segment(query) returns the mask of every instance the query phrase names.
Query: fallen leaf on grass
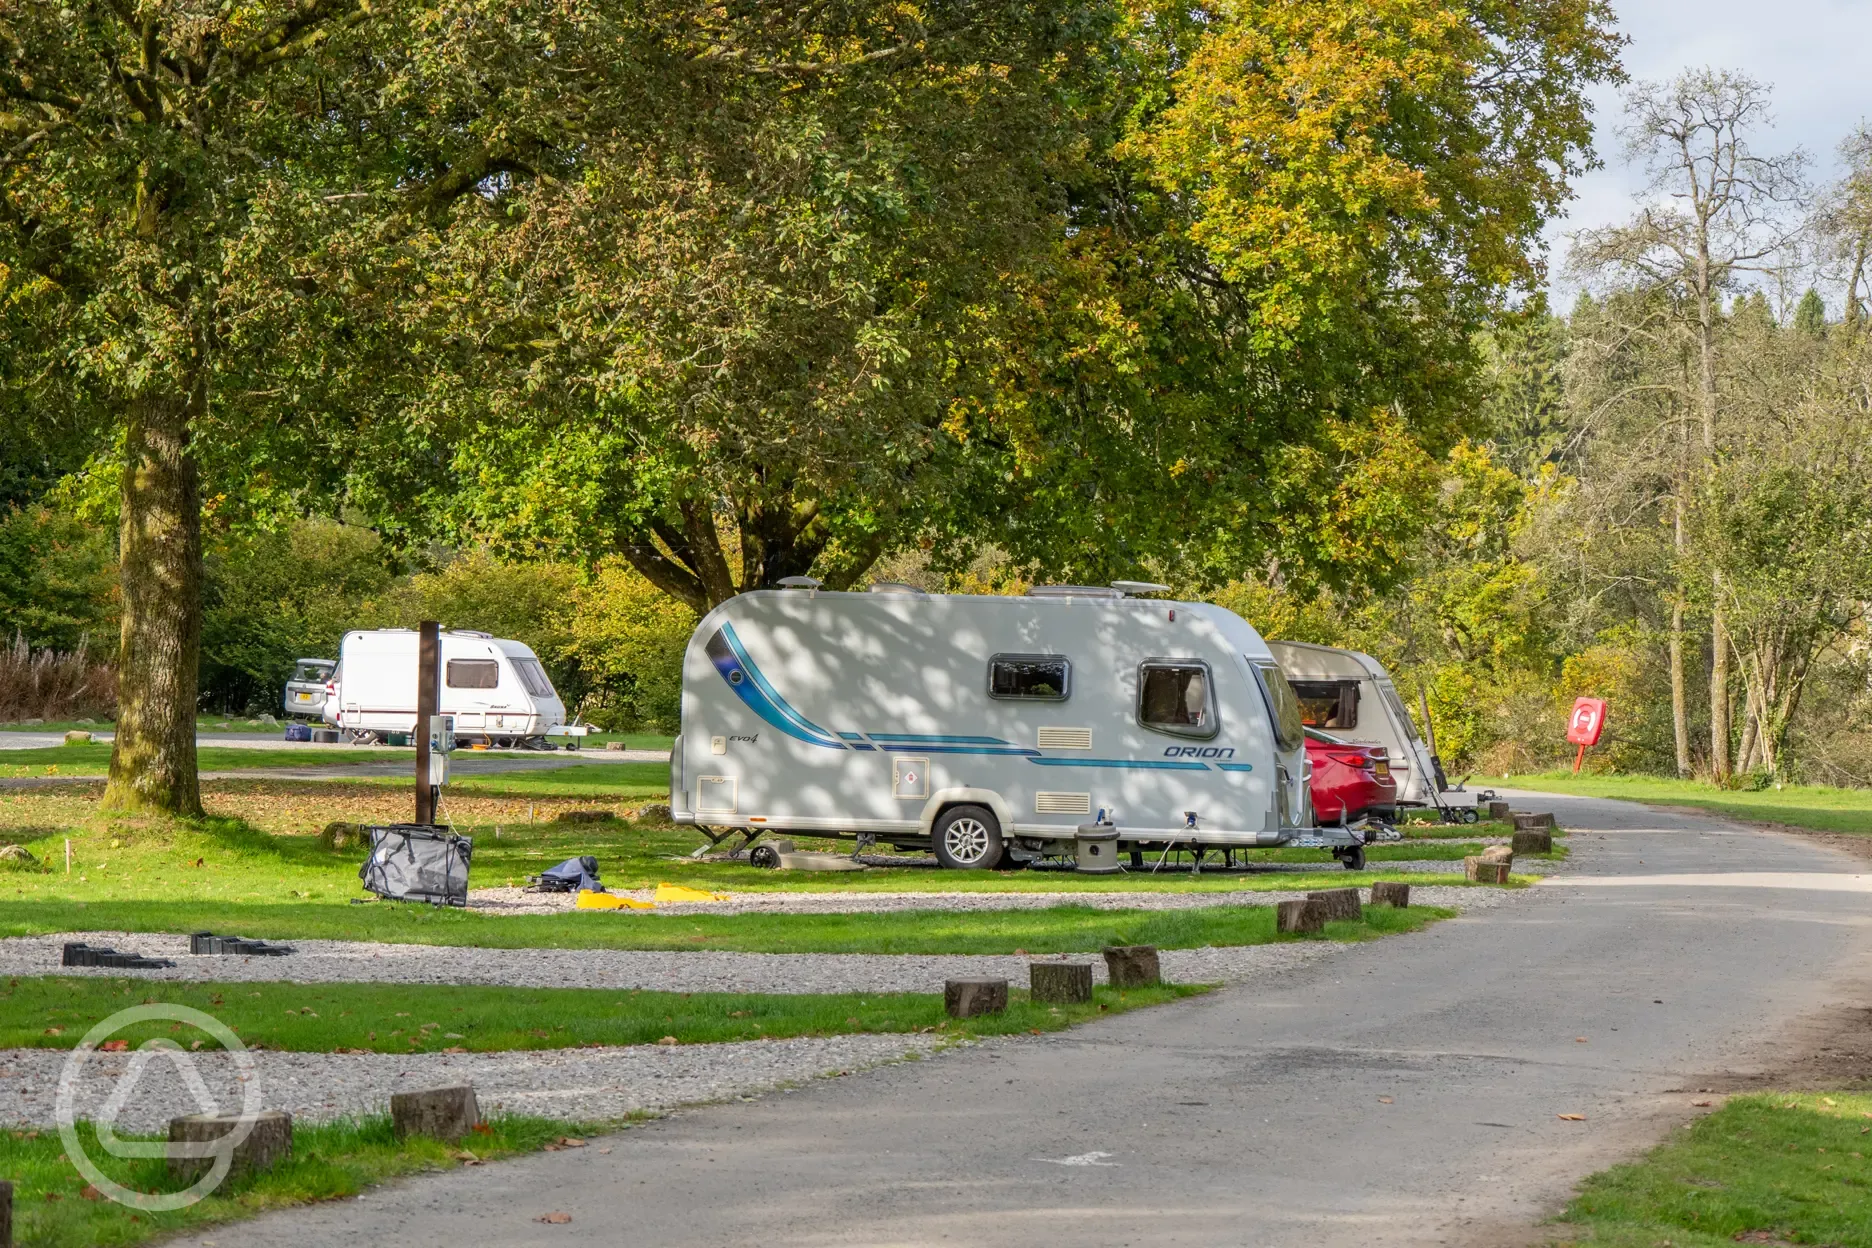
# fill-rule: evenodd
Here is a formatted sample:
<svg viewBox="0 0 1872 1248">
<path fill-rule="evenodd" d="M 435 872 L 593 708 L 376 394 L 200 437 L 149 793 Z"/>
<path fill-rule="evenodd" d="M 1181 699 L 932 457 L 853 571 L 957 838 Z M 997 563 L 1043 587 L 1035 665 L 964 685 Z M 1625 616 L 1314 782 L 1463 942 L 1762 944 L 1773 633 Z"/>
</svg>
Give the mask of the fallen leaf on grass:
<svg viewBox="0 0 1872 1248">
<path fill-rule="evenodd" d="M 114 1039 L 102 1042 L 99 1046 L 100 1050 L 106 1052 L 121 1052 L 129 1050 L 128 1040 Z"/>
<path fill-rule="evenodd" d="M 554 1211 L 538 1216 L 535 1220 L 542 1223 L 551 1224 L 566 1224 L 572 1222 L 571 1214 L 561 1211 Z"/>
<path fill-rule="evenodd" d="M 80 1194 L 83 1199 L 90 1201 L 99 1201 L 103 1199 L 103 1194 L 96 1186 L 87 1183 L 81 1190 Z"/>
<path fill-rule="evenodd" d="M 1559 1119 L 1567 1121 L 1586 1121 L 1586 1116 L 1582 1114 L 1570 1113 L 1562 1113 L 1557 1115 Z"/>
<path fill-rule="evenodd" d="M 678 1039 L 672 1035 L 667 1035 L 656 1042 L 656 1044 L 664 1046 L 674 1046 L 680 1043 Z"/>
<path fill-rule="evenodd" d="M 447 1046 L 441 1051 L 450 1054 L 462 1054 L 468 1051 L 463 1046 Z"/>
<path fill-rule="evenodd" d="M 62 1034 L 63 1028 L 59 1027 L 47 1027 L 43 1034 L 51 1036 L 56 1036 Z"/>
</svg>

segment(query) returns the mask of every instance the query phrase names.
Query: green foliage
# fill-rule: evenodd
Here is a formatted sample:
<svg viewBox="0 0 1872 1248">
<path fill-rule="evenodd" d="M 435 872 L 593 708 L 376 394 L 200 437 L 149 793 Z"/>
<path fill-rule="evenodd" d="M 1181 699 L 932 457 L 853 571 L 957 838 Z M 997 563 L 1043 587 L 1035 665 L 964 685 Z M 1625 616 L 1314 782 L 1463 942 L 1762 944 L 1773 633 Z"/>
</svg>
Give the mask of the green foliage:
<svg viewBox="0 0 1872 1248">
<path fill-rule="evenodd" d="M 0 514 L 0 640 L 22 639 L 32 648 L 109 653 L 114 649 L 117 624 L 115 552 L 109 535 L 65 512 L 39 503 Z"/>
<path fill-rule="evenodd" d="M 393 585 L 393 569 L 379 539 L 369 531 L 322 520 L 307 520 L 279 530 L 228 533 L 209 547 L 206 560 L 202 654 L 202 689 L 209 704 L 233 711 L 259 709 L 278 715 L 282 689 L 298 658 L 337 658 L 340 638 L 348 630 L 384 623 L 384 600 Z"/>
</svg>

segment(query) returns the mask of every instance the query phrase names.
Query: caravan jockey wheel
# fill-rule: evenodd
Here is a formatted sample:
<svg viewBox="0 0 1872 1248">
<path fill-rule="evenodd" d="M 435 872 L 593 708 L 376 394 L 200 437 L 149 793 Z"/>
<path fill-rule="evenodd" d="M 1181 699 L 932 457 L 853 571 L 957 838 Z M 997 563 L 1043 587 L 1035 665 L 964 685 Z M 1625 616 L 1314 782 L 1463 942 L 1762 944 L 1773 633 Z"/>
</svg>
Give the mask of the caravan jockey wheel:
<svg viewBox="0 0 1872 1248">
<path fill-rule="evenodd" d="M 1366 851 L 1364 845 L 1359 845 L 1337 852 L 1341 862 L 1347 870 L 1364 870 L 1366 863 Z"/>
<path fill-rule="evenodd" d="M 960 805 L 944 811 L 932 829 L 932 849 L 940 864 L 946 868 L 992 870 L 1000 863 L 1003 855 L 1003 844 L 998 821 L 990 810 L 977 805 Z"/>
</svg>

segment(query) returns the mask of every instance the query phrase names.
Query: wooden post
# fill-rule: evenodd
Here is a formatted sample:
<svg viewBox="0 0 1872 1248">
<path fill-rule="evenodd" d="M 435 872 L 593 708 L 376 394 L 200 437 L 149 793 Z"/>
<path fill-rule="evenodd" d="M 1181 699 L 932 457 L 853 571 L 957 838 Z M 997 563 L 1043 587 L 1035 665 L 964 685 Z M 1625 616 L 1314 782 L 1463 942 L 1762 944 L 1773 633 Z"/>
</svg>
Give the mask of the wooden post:
<svg viewBox="0 0 1872 1248">
<path fill-rule="evenodd" d="M 229 1177 L 268 1170 L 292 1157 L 292 1115 L 284 1110 L 267 1110 L 253 1116 L 251 1130 L 233 1150 Z M 242 1120 L 241 1115 L 198 1114 L 170 1119 L 169 1140 L 171 1144 L 210 1144 L 233 1132 Z M 214 1156 L 181 1155 L 172 1147 L 168 1157 L 168 1170 L 173 1177 L 191 1182 L 214 1166 Z"/>
<path fill-rule="evenodd" d="M 1103 951 L 1111 987 L 1118 989 L 1151 986 L 1161 983 L 1161 968 L 1156 946 L 1106 947 Z"/>
<path fill-rule="evenodd" d="M 400 1140 L 412 1134 L 453 1142 L 468 1134 L 480 1120 L 477 1098 L 471 1085 L 455 1085 L 439 1088 L 392 1094 L 391 1111 L 394 1135 Z"/>
<path fill-rule="evenodd" d="M 1529 830 L 1550 829 L 1557 825 L 1551 812 L 1514 812 L 1513 821 L 1516 831 Z"/>
<path fill-rule="evenodd" d="M 1305 934 L 1322 932 L 1325 919 L 1323 908 L 1318 902 L 1308 899 L 1295 899 L 1277 902 L 1277 932 L 1285 934 Z"/>
<path fill-rule="evenodd" d="M 13 1197 L 13 1182 L 0 1179 L 0 1248 L 13 1248 L 12 1221 Z"/>
<path fill-rule="evenodd" d="M 1309 892 L 1307 896 L 1308 900 L 1319 903 L 1326 921 L 1343 920 L 1357 921 L 1362 918 L 1362 910 L 1358 891 L 1356 887 Z"/>
<path fill-rule="evenodd" d="M 1395 908 L 1408 908 L 1410 887 L 1407 883 L 1381 881 L 1371 884 L 1371 904 L 1375 906 L 1387 904 Z"/>
<path fill-rule="evenodd" d="M 963 1019 L 985 1014 L 996 1014 L 1005 1012 L 1008 1000 L 1008 981 L 1004 979 L 968 978 L 947 980 L 945 984 L 945 1011 L 952 1017 Z"/>
<path fill-rule="evenodd" d="M 417 683 L 417 702 L 414 741 L 416 747 L 415 766 L 416 793 L 414 823 L 425 826 L 434 825 L 434 790 L 430 782 L 430 748 L 429 721 L 438 711 L 437 669 L 439 657 L 439 623 L 435 621 L 421 621 L 420 626 Z"/>
<path fill-rule="evenodd" d="M 1464 858 L 1466 878 L 1472 883 L 1508 884 L 1512 864 L 1505 862 L 1485 862 L 1480 856 Z"/>
<path fill-rule="evenodd" d="M 1488 818 L 1492 821 L 1499 821 L 1508 819 L 1511 811 L 1511 806 L 1509 802 L 1500 800 L 1493 800 L 1488 803 Z"/>
<path fill-rule="evenodd" d="M 1092 966 L 1088 963 L 1061 963 L 1035 962 L 1030 965 L 1030 990 L 1032 1002 L 1051 1004 L 1073 1004 L 1089 1002 L 1092 998 L 1093 981 Z"/>
<path fill-rule="evenodd" d="M 1514 854 L 1545 854 L 1552 852 L 1552 836 L 1550 831 L 1545 829 L 1516 830 L 1512 838 L 1512 850 Z"/>
</svg>

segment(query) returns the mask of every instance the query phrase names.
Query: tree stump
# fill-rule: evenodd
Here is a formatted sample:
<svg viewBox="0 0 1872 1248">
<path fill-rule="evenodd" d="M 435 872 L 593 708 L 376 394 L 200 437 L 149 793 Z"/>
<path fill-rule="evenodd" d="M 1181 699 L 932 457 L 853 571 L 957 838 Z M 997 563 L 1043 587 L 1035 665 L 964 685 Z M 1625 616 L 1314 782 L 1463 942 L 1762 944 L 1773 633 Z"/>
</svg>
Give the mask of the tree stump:
<svg viewBox="0 0 1872 1248">
<path fill-rule="evenodd" d="M 1277 932 L 1293 934 L 1317 933 L 1322 931 L 1325 918 L 1323 910 L 1318 902 L 1308 899 L 1283 900 L 1277 904 Z"/>
<path fill-rule="evenodd" d="M 1508 883 L 1511 864 L 1500 862 L 1486 862 L 1478 856 L 1464 858 L 1466 879 L 1475 883 L 1504 884 Z"/>
<path fill-rule="evenodd" d="M 391 1098 L 391 1111 L 394 1135 L 399 1139 L 419 1135 L 449 1142 L 457 1141 L 470 1132 L 481 1120 L 475 1093 L 471 1085 L 464 1084 L 393 1094 Z"/>
<path fill-rule="evenodd" d="M 214 1151 L 198 1148 L 180 1151 L 174 1145 L 208 1145 L 220 1140 L 232 1133 L 243 1120 L 241 1115 L 197 1114 L 170 1119 L 169 1130 L 168 1170 L 175 1179 L 192 1182 L 211 1169 L 215 1161 Z M 250 1118 L 251 1130 L 233 1147 L 229 1177 L 267 1171 L 292 1157 L 292 1115 L 284 1110 L 267 1110 Z"/>
<path fill-rule="evenodd" d="M 1518 830 L 1512 836 L 1512 850 L 1514 854 L 1544 854 L 1552 852 L 1552 832 L 1546 829 Z"/>
<path fill-rule="evenodd" d="M 1371 905 L 1387 904 L 1396 908 L 1408 908 L 1410 887 L 1407 883 L 1379 881 L 1371 885 Z"/>
<path fill-rule="evenodd" d="M 947 980 L 945 984 L 945 1009 L 952 1018 L 964 1019 L 986 1014 L 999 1014 L 1006 1010 L 1008 1002 L 1008 981 L 1004 979 L 968 978 Z"/>
<path fill-rule="evenodd" d="M 13 1182 L 0 1179 L 0 1248 L 13 1248 L 12 1221 L 13 1193 Z"/>
<path fill-rule="evenodd" d="M 1495 864 L 1511 864 L 1515 853 L 1511 845 L 1493 845 L 1485 848 L 1479 856 L 1480 860 L 1484 863 Z"/>
<path fill-rule="evenodd" d="M 1326 921 L 1344 920 L 1357 921 L 1363 918 L 1359 892 L 1356 887 L 1308 892 L 1308 900 L 1320 904 Z"/>
<path fill-rule="evenodd" d="M 1102 951 L 1107 967 L 1110 986 L 1120 989 L 1153 986 L 1161 983 L 1161 971 L 1158 950 L 1154 945 L 1105 947 Z"/>
<path fill-rule="evenodd" d="M 1554 816 L 1549 812 L 1514 812 L 1512 816 L 1515 829 L 1519 831 L 1526 830 L 1551 829 L 1555 826 Z"/>
<path fill-rule="evenodd" d="M 1487 804 L 1487 814 L 1489 819 L 1493 821 L 1501 821 L 1506 820 L 1510 817 L 1511 805 L 1508 801 L 1492 800 Z"/>
<path fill-rule="evenodd" d="M 1056 1004 L 1075 1004 L 1088 1002 L 1092 999 L 1093 969 L 1091 963 L 1059 963 L 1038 962 L 1030 964 L 1030 996 L 1035 1003 Z"/>
</svg>

